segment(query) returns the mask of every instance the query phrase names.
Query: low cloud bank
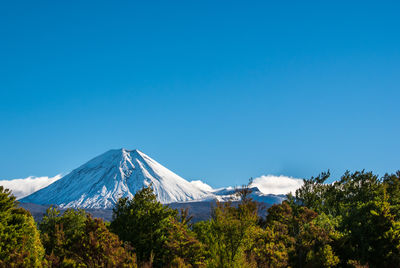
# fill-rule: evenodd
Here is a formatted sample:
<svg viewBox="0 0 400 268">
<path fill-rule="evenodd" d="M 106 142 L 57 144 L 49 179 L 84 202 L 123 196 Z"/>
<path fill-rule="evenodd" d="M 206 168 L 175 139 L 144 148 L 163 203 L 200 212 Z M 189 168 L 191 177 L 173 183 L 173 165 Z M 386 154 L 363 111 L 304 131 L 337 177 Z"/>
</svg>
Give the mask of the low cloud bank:
<svg viewBox="0 0 400 268">
<path fill-rule="evenodd" d="M 303 185 L 303 180 L 301 179 L 290 177 L 284 176 L 264 175 L 254 179 L 251 186 L 255 186 L 259 188 L 260 191 L 264 194 L 287 194 L 290 192 L 295 193 L 295 191 Z"/>
<path fill-rule="evenodd" d="M 17 199 L 20 199 L 31 194 L 32 193 L 41 189 L 60 179 L 62 177 L 61 174 L 60 174 L 53 177 L 35 177 L 31 176 L 23 179 L 3 180 L 0 180 L 0 185 L 4 186 L 3 187 L 11 190 L 13 195 L 17 197 Z"/>
</svg>

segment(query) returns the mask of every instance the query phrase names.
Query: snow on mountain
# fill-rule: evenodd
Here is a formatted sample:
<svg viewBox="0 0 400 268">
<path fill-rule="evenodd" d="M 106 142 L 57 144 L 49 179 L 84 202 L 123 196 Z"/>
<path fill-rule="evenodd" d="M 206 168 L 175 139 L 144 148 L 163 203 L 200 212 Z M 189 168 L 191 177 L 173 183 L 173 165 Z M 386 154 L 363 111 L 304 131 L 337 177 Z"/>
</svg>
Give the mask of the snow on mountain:
<svg viewBox="0 0 400 268">
<path fill-rule="evenodd" d="M 132 198 L 135 193 L 143 187 L 151 185 L 159 201 L 163 203 L 181 202 L 212 199 L 213 195 L 202 185 L 198 183 L 191 183 L 169 170 L 148 156 L 138 150 L 116 149 L 118 150 L 111 150 L 91 160 L 52 184 L 20 200 L 21 202 L 41 204 L 56 204 L 63 208 L 73 207 L 88 208 L 112 208 L 120 197 L 125 197 Z"/>
<path fill-rule="evenodd" d="M 280 203 L 287 198 L 284 194 L 266 194 L 261 191 L 258 187 L 250 185 L 249 189 L 251 190 L 250 197 L 254 200 L 260 202 L 268 203 L 271 204 Z M 238 191 L 242 188 L 227 187 L 226 188 L 222 188 L 218 189 L 212 191 L 212 193 L 215 197 L 216 200 L 221 201 L 237 201 L 240 199 L 238 194 L 237 196 Z"/>
<path fill-rule="evenodd" d="M 57 175 L 53 177 L 38 177 L 30 176 L 26 178 L 19 179 L 5 180 L 0 180 L 0 185 L 6 188 L 11 190 L 13 195 L 19 199 L 29 195 L 49 185 L 58 180 L 63 176 Z"/>
<path fill-rule="evenodd" d="M 196 187 L 203 190 L 208 192 L 212 192 L 213 190 L 213 188 L 209 185 L 205 183 L 200 180 L 197 180 L 189 182 Z"/>
</svg>

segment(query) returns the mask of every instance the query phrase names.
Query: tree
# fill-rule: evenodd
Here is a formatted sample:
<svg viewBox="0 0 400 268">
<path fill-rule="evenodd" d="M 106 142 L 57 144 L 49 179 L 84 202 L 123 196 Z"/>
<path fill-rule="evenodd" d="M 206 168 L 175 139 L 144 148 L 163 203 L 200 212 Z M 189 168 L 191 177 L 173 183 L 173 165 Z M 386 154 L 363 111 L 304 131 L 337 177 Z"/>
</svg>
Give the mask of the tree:
<svg viewBox="0 0 400 268">
<path fill-rule="evenodd" d="M 192 267 L 204 267 L 205 263 L 205 253 L 203 244 L 197 240 L 194 232 L 189 229 L 187 225 L 172 218 L 172 221 L 168 228 L 168 236 L 165 246 L 168 252 L 167 257 L 168 259 L 164 262 L 174 266 L 177 262 L 183 267 L 189 266 Z"/>
<path fill-rule="evenodd" d="M 339 259 L 331 245 L 342 236 L 335 229 L 336 224 L 334 220 L 324 214 L 319 215 L 314 211 L 303 206 L 300 206 L 289 200 L 273 206 L 269 208 L 266 222 L 267 228 L 271 228 L 276 234 L 277 241 L 274 243 L 283 242 L 289 256 L 289 265 L 295 267 L 333 267 L 339 263 Z"/>
<path fill-rule="evenodd" d="M 129 246 L 124 244 L 119 240 L 118 236 L 110 232 L 105 225 L 103 220 L 99 219 L 94 219 L 89 215 L 86 220 L 85 224 L 84 235 L 79 239 L 79 243 L 75 245 L 74 250 L 76 252 L 85 252 L 84 256 L 80 256 L 79 262 L 87 264 L 88 267 L 102 267 L 106 266 L 111 267 L 136 267 L 136 262 L 135 258 L 129 250 Z"/>
<path fill-rule="evenodd" d="M 332 218 L 337 223 L 336 230 L 342 234 L 339 240 L 334 245 L 335 251 L 340 255 L 341 265 L 353 264 L 366 265 L 373 267 L 399 267 L 400 253 L 399 227 L 400 213 L 400 172 L 391 175 L 387 174 L 381 179 L 371 172 L 359 171 L 353 173 L 347 172 L 337 181 L 331 184 L 323 184 L 328 176 L 320 175 L 321 180 L 305 180 L 305 184 L 296 193 L 296 199 L 302 204 L 320 213 L 324 213 Z"/>
<path fill-rule="evenodd" d="M 320 197 L 327 196 L 330 189 L 330 184 L 325 184 L 326 180 L 330 177 L 330 171 L 322 173 L 316 177 L 312 177 L 309 179 L 303 179 L 303 186 L 299 189 L 296 190 L 296 200 L 302 205 L 312 209 L 318 213 L 325 212 L 328 208 L 326 201 L 328 201 Z"/>
<path fill-rule="evenodd" d="M 354 259 L 359 260 L 361 264 L 367 264 L 373 267 L 399 267 L 400 259 L 400 222 L 395 220 L 397 215 L 392 214 L 390 204 L 388 199 L 388 195 L 384 192 L 381 196 L 367 202 L 358 202 L 354 204 L 352 209 L 349 209 L 347 214 L 343 216 L 342 228 L 348 231 L 345 243 L 346 255 L 347 259 Z"/>
<path fill-rule="evenodd" d="M 390 209 L 392 214 L 395 216 L 395 220 L 398 221 L 400 220 L 400 170 L 393 174 L 385 174 L 383 178 L 383 185 L 385 188 L 386 192 L 388 196 L 388 201 L 390 205 Z"/>
<path fill-rule="evenodd" d="M 199 221 L 193 225 L 193 230 L 196 235 L 197 239 L 204 245 L 203 253 L 205 257 L 205 261 L 208 267 L 212 266 L 209 264 L 215 262 L 215 259 L 218 254 L 218 247 L 217 249 L 218 242 L 216 237 L 215 237 L 213 233 L 214 231 L 212 227 L 212 222 L 210 221 Z"/>
<path fill-rule="evenodd" d="M 264 229 L 258 226 L 256 226 L 251 229 L 250 237 L 252 238 L 251 242 L 246 247 L 246 251 L 247 257 L 251 263 L 252 259 L 258 267 L 288 267 L 289 261 L 288 251 L 282 238 L 279 233 L 276 232 L 269 227 L 267 227 Z"/>
<path fill-rule="evenodd" d="M 177 211 L 163 205 L 157 201 L 153 190 L 149 187 L 145 187 L 137 192 L 131 200 L 124 198 L 120 198 L 113 211 L 113 218 L 110 227 L 112 231 L 118 235 L 121 239 L 130 243 L 133 247 L 139 263 L 144 263 L 148 262 L 157 267 L 161 267 L 166 265 L 165 260 L 169 259 L 167 255 L 168 253 L 166 246 L 168 239 L 169 230 L 173 221 L 177 216 Z"/>
<path fill-rule="evenodd" d="M 77 243 L 84 234 L 85 223 L 87 218 L 87 213 L 83 210 L 68 209 L 61 215 L 59 209 L 54 207 L 47 208 L 47 210 L 42 220 L 39 224 L 39 228 L 41 232 L 41 239 L 46 251 L 46 256 L 48 259 L 51 255 L 55 264 L 65 259 L 70 258 L 73 253 L 70 249 Z"/>
<path fill-rule="evenodd" d="M 82 210 L 67 209 L 62 216 L 57 208 L 49 208 L 40 225 L 42 239 L 46 249 L 48 265 L 54 267 L 64 266 L 91 267 L 136 267 L 135 257 L 130 252 L 129 248 L 121 242 L 117 236 L 109 231 L 103 221 L 99 219 L 94 219 Z"/>
<path fill-rule="evenodd" d="M 0 186 L 0 267 L 6 267 L 12 265 L 16 267 L 41 267 L 44 254 L 44 250 L 39 237 L 39 233 L 33 218 L 29 212 L 16 206 L 18 205 L 15 198 L 8 189 L 4 189 L 3 186 Z"/>
<path fill-rule="evenodd" d="M 200 241 L 206 245 L 206 253 L 208 257 L 208 267 L 242 267 L 248 265 L 245 252 L 246 246 L 251 241 L 250 233 L 250 229 L 256 225 L 258 220 L 257 207 L 257 203 L 253 201 L 250 197 L 251 190 L 247 187 L 243 187 L 238 193 L 240 200 L 236 207 L 232 202 L 217 202 L 215 207 L 212 210 L 212 221 L 195 224 L 194 230 L 197 234 Z"/>
</svg>

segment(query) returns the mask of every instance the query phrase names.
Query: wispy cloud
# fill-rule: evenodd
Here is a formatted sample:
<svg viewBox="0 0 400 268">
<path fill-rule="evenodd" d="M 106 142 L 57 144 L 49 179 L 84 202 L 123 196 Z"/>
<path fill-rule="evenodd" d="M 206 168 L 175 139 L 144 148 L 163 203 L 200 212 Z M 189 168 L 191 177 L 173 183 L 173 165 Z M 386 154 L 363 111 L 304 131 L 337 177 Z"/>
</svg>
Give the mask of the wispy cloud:
<svg viewBox="0 0 400 268">
<path fill-rule="evenodd" d="M 295 191 L 303 185 L 303 180 L 301 179 L 290 177 L 284 176 L 264 175 L 254 179 L 252 185 L 258 187 L 261 192 L 265 194 L 287 194 L 290 192 L 294 193 Z"/>
<path fill-rule="evenodd" d="M 53 177 L 35 177 L 31 176 L 26 178 L 21 179 L 5 180 L 0 180 L 0 185 L 5 186 L 3 187 L 11 190 L 13 195 L 17 197 L 17 199 L 20 199 L 30 194 L 43 188 L 60 179 L 63 176 L 60 174 Z"/>
</svg>

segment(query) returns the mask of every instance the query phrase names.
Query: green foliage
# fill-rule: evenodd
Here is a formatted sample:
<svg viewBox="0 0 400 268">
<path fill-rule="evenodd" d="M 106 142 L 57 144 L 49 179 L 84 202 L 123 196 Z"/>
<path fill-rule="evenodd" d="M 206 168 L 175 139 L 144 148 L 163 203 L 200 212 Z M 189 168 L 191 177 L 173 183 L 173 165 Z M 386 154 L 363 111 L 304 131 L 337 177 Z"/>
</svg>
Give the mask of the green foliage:
<svg viewBox="0 0 400 268">
<path fill-rule="evenodd" d="M 371 267 L 399 267 L 400 259 L 400 243 L 398 230 L 400 214 L 400 172 L 390 175 L 386 174 L 382 180 L 371 172 L 362 171 L 353 173 L 347 172 L 337 181 L 332 184 L 323 184 L 329 175 L 324 173 L 315 179 L 305 180 L 304 186 L 296 192 L 296 198 L 302 204 L 320 213 L 324 213 L 336 219 L 335 229 L 342 234 L 333 245 L 340 258 L 341 265 L 352 263 L 358 265 L 367 265 Z"/>
<path fill-rule="evenodd" d="M 230 202 L 220 203 L 218 201 L 212 212 L 212 220 L 208 222 L 199 223 L 194 226 L 194 229 L 201 241 L 207 246 L 206 253 L 208 257 L 208 267 L 241 267 L 248 266 L 245 251 L 245 246 L 251 242 L 250 231 L 252 227 L 256 226 L 258 220 L 257 209 L 257 205 L 249 196 L 249 189 L 245 187 L 239 193 L 241 200 L 239 204 L 235 206 Z"/>
<path fill-rule="evenodd" d="M 388 196 L 389 197 L 387 201 L 389 202 L 390 206 L 391 214 L 395 216 L 395 221 L 399 221 L 400 219 L 400 171 L 398 171 L 394 174 L 386 174 L 383 178 L 383 182 L 386 192 Z"/>
<path fill-rule="evenodd" d="M 166 260 L 169 260 L 168 251 L 166 245 L 173 220 L 177 217 L 177 211 L 165 206 L 158 202 L 152 188 L 144 188 L 137 192 L 131 200 L 125 198 L 121 198 L 113 210 L 113 219 L 110 226 L 111 230 L 119 236 L 123 240 L 129 242 L 133 246 L 139 263 L 149 262 L 155 266 L 160 267 L 166 264 Z"/>
<path fill-rule="evenodd" d="M 203 253 L 205 257 L 206 261 L 206 263 L 209 263 L 211 259 L 216 257 L 218 253 L 217 242 L 217 238 L 213 234 L 212 222 L 210 221 L 202 221 L 195 223 L 193 226 L 193 230 L 196 235 L 197 239 L 203 243 L 204 247 L 204 251 Z"/>
<path fill-rule="evenodd" d="M 44 250 L 39 237 L 39 233 L 33 218 L 29 212 L 21 208 L 17 208 L 17 203 L 9 190 L 0 185 L 0 267 L 14 266 L 15 267 L 41 267 L 44 254 Z"/>
<path fill-rule="evenodd" d="M 62 216 L 57 208 L 50 207 L 39 224 L 39 228 L 41 232 L 41 236 L 42 242 L 48 256 L 52 254 L 60 259 L 68 258 L 71 253 L 68 249 L 72 248 L 75 243 L 84 235 L 84 231 L 87 215 L 84 210 L 79 210 L 69 209 L 64 212 Z"/>
<path fill-rule="evenodd" d="M 332 200 L 324 200 L 320 197 L 324 196 L 328 196 L 331 191 L 331 185 L 324 183 L 330 176 L 329 171 L 325 173 L 322 173 L 318 176 L 307 180 L 303 180 L 304 184 L 300 189 L 296 190 L 296 199 L 301 202 L 301 205 L 312 209 L 318 213 L 321 213 L 324 209 L 327 210 L 331 206 L 335 207 L 336 203 L 330 202 Z M 333 214 L 335 211 L 329 211 L 329 214 Z M 325 203 L 329 202 L 329 204 Z"/>
<path fill-rule="evenodd" d="M 192 267 L 203 267 L 205 264 L 204 247 L 202 243 L 200 243 L 196 237 L 194 232 L 190 230 L 186 224 L 179 222 L 172 218 L 172 221 L 168 228 L 168 238 L 166 242 L 165 247 L 168 251 L 166 263 L 171 264 L 173 267 L 176 262 L 180 265 L 184 264 L 183 268 L 187 266 Z"/>
<path fill-rule="evenodd" d="M 246 253 L 250 262 L 254 262 L 257 267 L 287 267 L 289 259 L 288 251 L 282 238 L 279 233 L 268 227 L 264 229 L 258 226 L 254 226 L 250 231 L 249 235 L 252 239 L 251 243 L 247 244 L 246 249 Z"/>
<path fill-rule="evenodd" d="M 299 206 L 292 202 L 285 201 L 281 204 L 272 206 L 268 211 L 267 222 L 267 226 L 278 234 L 274 237 L 278 240 L 274 243 L 283 242 L 289 256 L 288 263 L 294 267 L 331 267 L 337 265 L 339 260 L 332 248 L 332 244 L 342 236 L 335 229 L 336 221 L 324 214 L 319 215 L 315 212 L 303 206 Z"/>
<path fill-rule="evenodd" d="M 117 236 L 109 231 L 103 221 L 99 219 L 94 219 L 82 210 L 68 209 L 62 216 L 56 208 L 49 208 L 47 212 L 39 226 L 40 227 L 42 240 L 46 250 L 46 258 L 49 266 L 58 267 L 135 267 L 136 263 L 134 258 L 127 247 L 121 242 Z"/>
</svg>

